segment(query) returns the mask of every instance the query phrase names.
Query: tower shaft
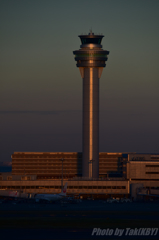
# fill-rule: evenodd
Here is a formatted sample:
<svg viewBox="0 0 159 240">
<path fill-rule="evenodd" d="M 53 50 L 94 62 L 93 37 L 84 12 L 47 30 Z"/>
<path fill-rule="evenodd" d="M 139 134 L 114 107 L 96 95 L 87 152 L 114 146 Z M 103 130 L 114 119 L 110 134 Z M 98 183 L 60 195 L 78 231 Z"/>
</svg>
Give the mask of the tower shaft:
<svg viewBox="0 0 159 240">
<path fill-rule="evenodd" d="M 89 67 L 91 68 L 84 68 L 83 87 L 83 152 L 82 167 L 83 165 L 82 173 L 83 177 L 90 177 L 96 178 L 98 177 L 99 167 L 98 160 L 99 162 L 99 140 L 98 142 L 99 136 L 99 83 L 98 72 L 99 72 L 98 68 L 94 68 Z"/>
</svg>

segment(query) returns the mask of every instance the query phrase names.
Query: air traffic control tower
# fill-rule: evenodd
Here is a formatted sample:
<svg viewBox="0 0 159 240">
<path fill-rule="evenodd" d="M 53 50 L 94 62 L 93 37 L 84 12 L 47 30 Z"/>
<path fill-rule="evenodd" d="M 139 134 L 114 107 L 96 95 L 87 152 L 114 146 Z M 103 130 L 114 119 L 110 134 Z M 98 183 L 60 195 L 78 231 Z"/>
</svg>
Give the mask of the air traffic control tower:
<svg viewBox="0 0 159 240">
<path fill-rule="evenodd" d="M 89 35 L 81 35 L 79 36 L 81 40 L 82 45 L 80 50 L 74 51 L 75 59 L 77 62 L 76 66 L 79 67 L 80 72 L 83 79 L 83 145 L 82 174 L 83 177 L 94 178 L 98 178 L 99 174 L 99 80 L 101 76 L 103 68 L 107 65 L 105 63 L 107 60 L 107 56 L 109 52 L 102 49 L 101 41 L 104 36 L 102 35 L 96 35 L 90 31 Z"/>
</svg>

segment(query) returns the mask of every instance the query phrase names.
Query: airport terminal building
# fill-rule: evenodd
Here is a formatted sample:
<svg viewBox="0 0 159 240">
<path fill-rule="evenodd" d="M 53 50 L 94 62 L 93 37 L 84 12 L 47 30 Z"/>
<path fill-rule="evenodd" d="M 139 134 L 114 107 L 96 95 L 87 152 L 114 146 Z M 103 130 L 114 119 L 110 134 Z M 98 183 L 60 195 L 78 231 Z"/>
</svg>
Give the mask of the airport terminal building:
<svg viewBox="0 0 159 240">
<path fill-rule="evenodd" d="M 15 152 L 12 156 L 12 173 L 0 173 L 0 190 L 15 190 L 27 193 L 61 193 L 62 176 L 63 178 L 63 184 L 68 183 L 67 193 L 79 196 L 87 197 L 89 196 L 106 198 L 111 196 L 126 197 L 136 197 L 137 195 L 146 196 L 159 196 L 159 154 L 148 154 L 126 153 L 99 153 L 99 178 L 90 178 L 82 177 L 82 153 L 72 152 L 52 152 L 48 153 L 38 152 Z M 63 167 L 61 166 L 63 161 Z"/>
<path fill-rule="evenodd" d="M 77 177 L 82 177 L 82 153 L 72 152 L 52 152 L 48 153 L 38 152 L 27 152 L 21 153 L 16 151 L 12 156 L 12 175 L 24 175 L 26 174 L 37 175 L 37 179 L 58 179 L 62 178 L 62 163 L 61 159 L 63 159 L 63 176 L 67 179 Z M 109 176 L 122 177 L 126 165 L 127 154 L 117 153 L 99 153 L 99 177 L 106 178 Z"/>
</svg>

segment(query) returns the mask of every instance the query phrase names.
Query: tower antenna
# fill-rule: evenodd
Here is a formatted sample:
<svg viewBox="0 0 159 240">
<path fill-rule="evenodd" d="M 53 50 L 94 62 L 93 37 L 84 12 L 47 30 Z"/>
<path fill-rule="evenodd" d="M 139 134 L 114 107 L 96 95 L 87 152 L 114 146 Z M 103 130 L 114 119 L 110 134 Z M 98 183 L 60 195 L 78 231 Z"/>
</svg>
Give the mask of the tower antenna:
<svg viewBox="0 0 159 240">
<path fill-rule="evenodd" d="M 92 35 L 92 26 L 90 29 L 90 35 Z"/>
</svg>

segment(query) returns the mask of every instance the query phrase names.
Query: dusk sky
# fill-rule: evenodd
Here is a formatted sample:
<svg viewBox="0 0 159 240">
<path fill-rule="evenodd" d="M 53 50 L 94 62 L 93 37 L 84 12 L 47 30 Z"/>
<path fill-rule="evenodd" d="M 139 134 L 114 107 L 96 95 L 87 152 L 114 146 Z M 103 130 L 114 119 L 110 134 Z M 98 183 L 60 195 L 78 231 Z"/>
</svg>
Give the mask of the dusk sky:
<svg viewBox="0 0 159 240">
<path fill-rule="evenodd" d="M 130 152 L 155 153 L 159 152 L 159 30 L 159 0 L 84 0 L 86 1 L 66 0 L 56 1 L 52 0 L 0 0 L 0 7 L 0 121 L 0 162 L 10 161 L 12 153 L 16 151 L 63 152 L 82 152 L 82 80 L 74 58 L 73 51 L 80 48 L 79 34 L 87 34 L 91 28 L 95 34 L 101 33 L 105 36 L 102 41 L 103 49 L 110 51 L 106 67 L 103 71 L 100 81 L 100 152 Z"/>
</svg>

